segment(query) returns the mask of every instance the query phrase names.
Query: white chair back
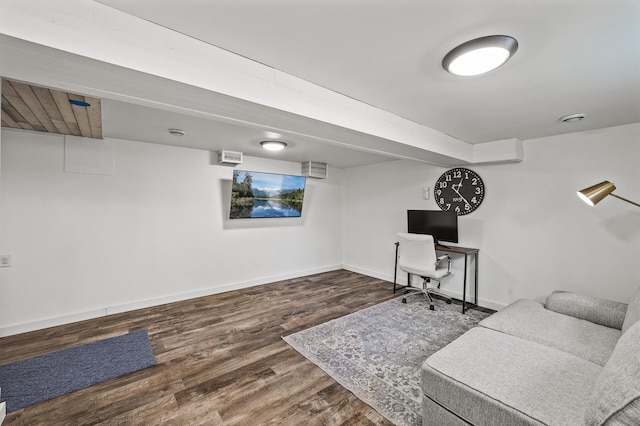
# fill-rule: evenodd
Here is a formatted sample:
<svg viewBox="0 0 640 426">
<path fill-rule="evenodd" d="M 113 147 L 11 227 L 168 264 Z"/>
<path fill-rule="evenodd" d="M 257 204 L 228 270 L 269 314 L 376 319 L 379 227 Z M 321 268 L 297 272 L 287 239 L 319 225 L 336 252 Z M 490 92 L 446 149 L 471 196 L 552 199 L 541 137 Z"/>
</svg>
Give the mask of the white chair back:
<svg viewBox="0 0 640 426">
<path fill-rule="evenodd" d="M 435 272 L 437 259 L 436 254 L 433 236 L 424 234 L 398 233 L 399 242 L 398 253 L 398 266 L 403 270 L 416 275 L 425 276 L 431 275 Z"/>
</svg>

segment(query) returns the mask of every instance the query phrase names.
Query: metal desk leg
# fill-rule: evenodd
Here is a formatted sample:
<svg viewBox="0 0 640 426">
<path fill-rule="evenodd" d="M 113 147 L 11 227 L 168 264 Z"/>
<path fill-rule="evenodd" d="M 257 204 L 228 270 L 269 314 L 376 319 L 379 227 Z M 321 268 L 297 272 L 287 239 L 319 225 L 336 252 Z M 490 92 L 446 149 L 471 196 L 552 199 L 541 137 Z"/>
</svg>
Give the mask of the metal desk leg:
<svg viewBox="0 0 640 426">
<path fill-rule="evenodd" d="M 464 278 L 463 281 L 463 290 L 462 309 L 462 313 L 464 314 L 466 310 L 466 292 L 467 274 L 467 270 L 468 256 L 465 252 Z"/>
<path fill-rule="evenodd" d="M 394 274 L 394 284 L 393 293 L 397 292 L 396 291 L 396 286 L 397 270 L 398 256 L 398 252 L 399 242 L 396 242 L 395 245 L 395 262 L 394 267 L 395 265 Z"/>
<path fill-rule="evenodd" d="M 474 301 L 477 307 L 478 305 L 478 257 L 479 253 L 477 252 L 476 251 L 475 258 L 475 273 L 474 277 L 475 289 L 475 294 Z"/>
</svg>

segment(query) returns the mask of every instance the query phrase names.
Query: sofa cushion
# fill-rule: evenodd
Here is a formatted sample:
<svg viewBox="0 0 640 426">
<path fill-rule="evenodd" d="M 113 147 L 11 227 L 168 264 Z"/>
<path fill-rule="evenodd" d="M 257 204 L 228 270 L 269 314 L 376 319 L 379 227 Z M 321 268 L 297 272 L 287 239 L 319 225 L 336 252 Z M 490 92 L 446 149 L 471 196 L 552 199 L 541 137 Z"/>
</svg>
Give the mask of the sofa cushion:
<svg viewBox="0 0 640 426">
<path fill-rule="evenodd" d="M 472 424 L 498 424 L 521 425 L 525 424 L 570 425 L 583 425 L 586 405 L 595 381 L 603 367 L 562 351 L 493 330 L 477 327 L 469 331 L 427 359 L 421 369 L 423 395 Z"/>
<path fill-rule="evenodd" d="M 591 322 L 545 309 L 540 303 L 525 299 L 520 299 L 498 312 L 481 321 L 480 326 L 539 343 L 574 355 L 602 366 L 608 361 L 621 334 L 620 330 L 595 324 Z"/>
<path fill-rule="evenodd" d="M 640 288 L 639 286 L 634 295 L 630 301 L 628 305 L 627 311 L 624 322 L 622 326 L 622 333 L 624 333 L 632 326 L 640 320 Z"/>
<path fill-rule="evenodd" d="M 636 322 L 620 339 L 610 359 L 605 366 L 596 381 L 589 403 L 585 418 L 588 425 L 637 425 L 640 421 L 640 322 Z"/>
</svg>

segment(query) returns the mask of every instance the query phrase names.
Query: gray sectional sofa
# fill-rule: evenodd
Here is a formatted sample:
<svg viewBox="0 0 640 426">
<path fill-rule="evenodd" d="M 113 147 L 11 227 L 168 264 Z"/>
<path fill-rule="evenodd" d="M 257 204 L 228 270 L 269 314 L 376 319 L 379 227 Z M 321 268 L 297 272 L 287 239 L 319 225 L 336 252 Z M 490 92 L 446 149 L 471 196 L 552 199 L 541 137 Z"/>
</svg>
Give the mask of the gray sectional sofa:
<svg viewBox="0 0 640 426">
<path fill-rule="evenodd" d="M 421 369 L 423 425 L 563 425 L 640 425 L 640 287 L 628 305 L 566 292 L 553 292 L 547 299 L 545 305 L 531 300 L 519 300 L 482 321 L 479 325 L 427 359 Z"/>
</svg>

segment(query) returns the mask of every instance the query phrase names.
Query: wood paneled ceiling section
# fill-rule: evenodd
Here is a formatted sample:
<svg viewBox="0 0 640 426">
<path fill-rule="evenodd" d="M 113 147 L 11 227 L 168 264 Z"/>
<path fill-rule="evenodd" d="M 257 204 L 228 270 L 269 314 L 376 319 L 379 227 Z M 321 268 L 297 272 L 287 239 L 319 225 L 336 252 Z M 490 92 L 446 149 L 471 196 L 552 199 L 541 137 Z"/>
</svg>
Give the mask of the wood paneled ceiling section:
<svg viewBox="0 0 640 426">
<path fill-rule="evenodd" d="M 99 99 L 73 94 L 18 82 L 2 79 L 2 126 L 13 128 L 101 139 L 103 138 L 102 125 L 101 103 Z M 72 105 L 71 101 L 77 101 L 89 103 L 88 107 Z"/>
</svg>

